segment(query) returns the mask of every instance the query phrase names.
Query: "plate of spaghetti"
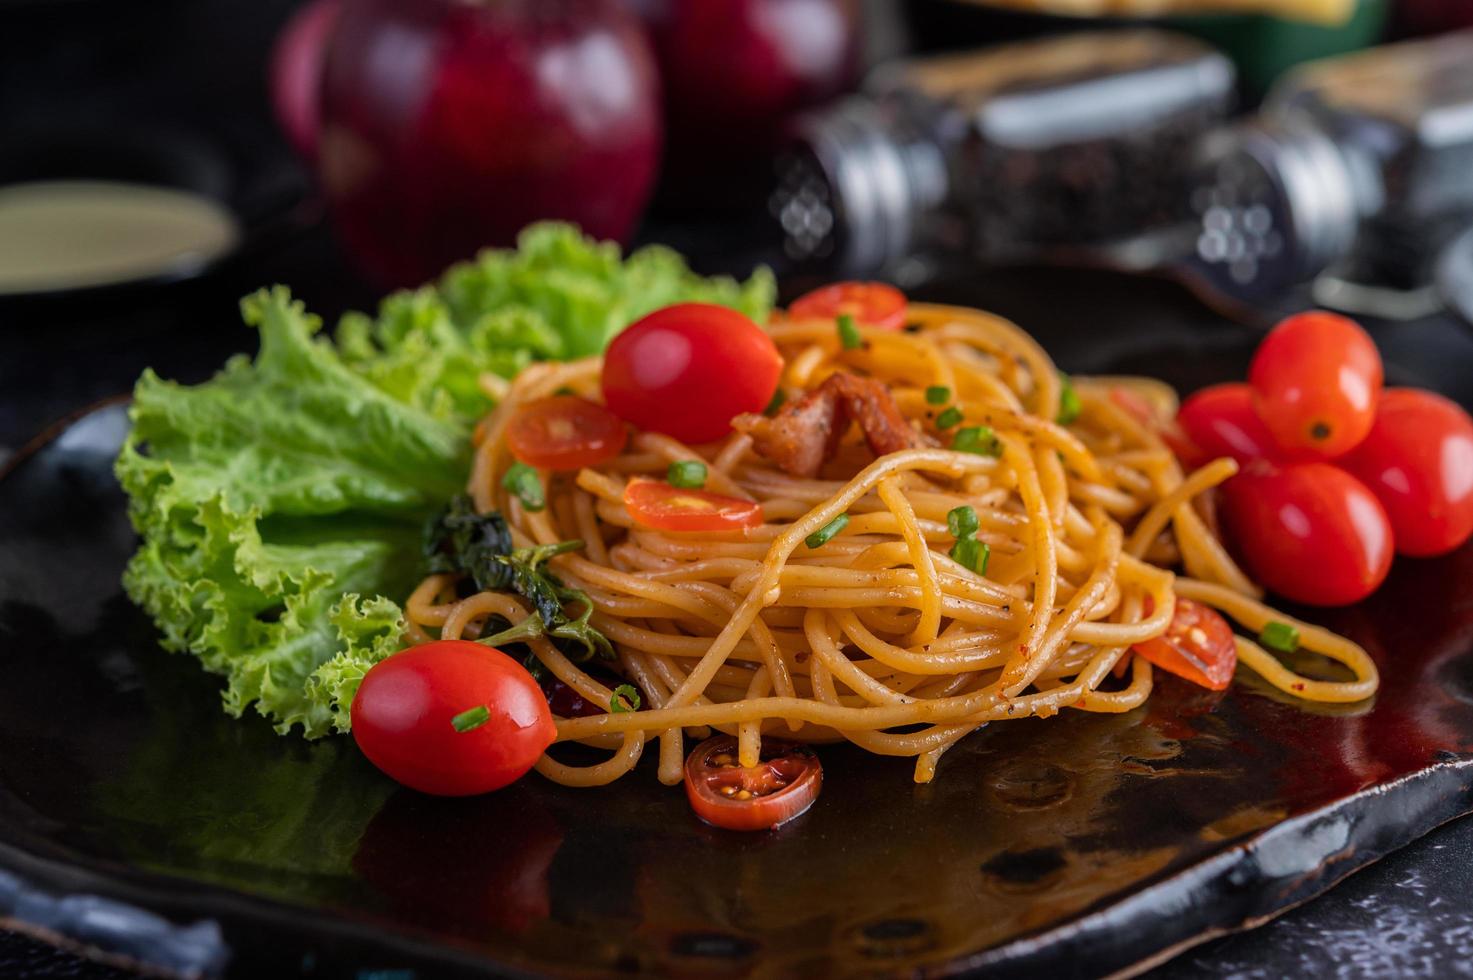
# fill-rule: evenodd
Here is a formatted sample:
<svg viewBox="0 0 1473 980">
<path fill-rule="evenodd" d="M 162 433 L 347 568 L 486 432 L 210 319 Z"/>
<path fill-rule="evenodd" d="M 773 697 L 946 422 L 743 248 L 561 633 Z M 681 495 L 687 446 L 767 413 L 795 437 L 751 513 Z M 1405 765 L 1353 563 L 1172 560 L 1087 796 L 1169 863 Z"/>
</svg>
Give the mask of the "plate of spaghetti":
<svg viewBox="0 0 1473 980">
<path fill-rule="evenodd" d="M 546 226 L 368 314 L 348 314 L 330 335 L 284 289 L 264 290 L 242 303 L 262 347 L 196 387 L 144 375 L 130 403 L 93 411 L 13 461 L 0 483 L 6 621 L 19 648 L 49 647 L 0 692 L 0 803 L 43 819 L 0 817 L 0 857 L 35 887 L 28 909 L 78 882 L 119 907 L 117 932 L 89 940 L 181 974 L 414 967 L 439 972 L 1013 973 L 1066 967 L 1104 976 L 1289 908 L 1464 809 L 1473 735 L 1467 533 L 1456 508 L 1405 507 L 1377 481 L 1390 462 L 1459 458 L 1464 422 L 1452 404 L 1382 386 L 1380 357 L 1358 328 L 1322 313 L 1300 317 L 1263 340 L 1248 377 L 1181 398 L 1165 380 L 1128 374 L 1065 374 L 1025 329 L 982 308 L 916 301 L 881 283 L 836 283 L 778 308 L 770 279 L 704 279 L 662 249 L 625 256 L 561 226 Z M 1366 372 L 1371 407 L 1291 395 L 1322 370 Z M 80 794 L 45 789 L 68 760 L 80 760 Z M 1350 368 L 1303 355 L 1329 335 Z"/>
</svg>

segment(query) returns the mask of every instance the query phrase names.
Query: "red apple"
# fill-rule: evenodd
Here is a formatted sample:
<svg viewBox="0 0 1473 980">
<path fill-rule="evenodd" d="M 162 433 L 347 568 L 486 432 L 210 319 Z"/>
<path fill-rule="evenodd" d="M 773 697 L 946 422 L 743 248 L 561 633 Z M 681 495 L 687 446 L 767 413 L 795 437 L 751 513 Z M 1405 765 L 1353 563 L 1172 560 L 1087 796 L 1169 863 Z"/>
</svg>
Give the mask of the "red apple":
<svg viewBox="0 0 1473 980">
<path fill-rule="evenodd" d="M 368 274 L 385 288 L 420 283 L 482 247 L 510 244 L 522 226 L 539 219 L 572 220 L 596 237 L 627 241 L 647 200 L 659 162 L 662 126 L 654 61 L 638 21 L 614 0 L 351 0 L 345 4 L 329 46 L 324 80 L 320 172 L 341 237 Z"/>
<path fill-rule="evenodd" d="M 320 98 L 323 64 L 326 47 L 341 6 L 340 0 L 314 0 L 296 11 L 283 28 L 274 45 L 270 67 L 272 103 L 277 119 L 295 149 L 308 163 L 316 161 L 320 122 Z"/>
</svg>

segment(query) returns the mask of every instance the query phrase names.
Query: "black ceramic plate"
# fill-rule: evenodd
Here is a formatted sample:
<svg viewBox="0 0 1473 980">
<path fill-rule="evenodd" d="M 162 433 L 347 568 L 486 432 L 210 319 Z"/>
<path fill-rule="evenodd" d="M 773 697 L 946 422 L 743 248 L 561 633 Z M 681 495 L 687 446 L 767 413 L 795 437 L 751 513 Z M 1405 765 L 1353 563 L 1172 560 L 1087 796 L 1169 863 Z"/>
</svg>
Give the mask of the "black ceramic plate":
<svg viewBox="0 0 1473 980">
<path fill-rule="evenodd" d="M 243 976 L 431 975 L 636 973 L 805 975 L 944 974 L 1091 976 L 1135 968 L 1222 931 L 1245 928 L 1311 897 L 1359 867 L 1473 806 L 1473 547 L 1435 562 L 1402 561 L 1372 603 L 1318 617 L 1367 646 L 1383 669 L 1384 687 L 1372 704 L 1329 708 L 1292 705 L 1246 676 L 1224 697 L 1165 680 L 1147 706 L 1122 716 L 1072 714 L 993 726 L 949 752 L 933 785 L 914 786 L 909 765 L 825 748 L 825 791 L 810 813 L 774 834 L 739 836 L 696 822 L 679 791 L 659 786 L 649 765 L 606 790 L 570 790 L 533 778 L 482 799 L 439 801 L 396 788 L 361 759 L 350 740 L 278 738 L 260 718 L 231 721 L 217 709 L 217 684 L 188 658 L 160 652 L 150 625 L 123 597 L 116 582 L 133 542 L 108 466 L 126 426 L 121 405 L 86 414 L 13 462 L 0 491 L 0 918 L 182 973 L 224 971 Z"/>
</svg>

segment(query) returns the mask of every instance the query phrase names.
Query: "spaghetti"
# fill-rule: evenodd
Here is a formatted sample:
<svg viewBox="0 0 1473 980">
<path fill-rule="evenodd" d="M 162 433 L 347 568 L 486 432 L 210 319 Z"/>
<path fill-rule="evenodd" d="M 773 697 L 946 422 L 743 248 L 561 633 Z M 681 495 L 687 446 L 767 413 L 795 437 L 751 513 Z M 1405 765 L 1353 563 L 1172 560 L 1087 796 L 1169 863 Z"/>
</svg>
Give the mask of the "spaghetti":
<svg viewBox="0 0 1473 980">
<path fill-rule="evenodd" d="M 1211 605 L 1252 631 L 1276 620 L 1298 627 L 1302 647 L 1344 665 L 1352 679 L 1326 680 L 1296 674 L 1252 640 L 1237 637 L 1238 658 L 1271 685 L 1297 698 L 1327 702 L 1357 701 L 1377 690 L 1377 669 L 1360 646 L 1267 608 L 1199 510 L 1200 495 L 1237 472 L 1229 458 L 1186 474 L 1150 419 L 1128 409 L 1122 391 L 1161 421 L 1175 414 L 1175 394 L 1145 379 L 1075 379 L 1078 418 L 1057 424 L 1066 389 L 1051 360 L 1029 336 L 1000 318 L 972 309 L 911 303 L 905 332 L 864 329 L 859 347 L 844 342 L 831 319 L 777 319 L 767 329 L 784 357 L 783 389 L 796 395 L 843 371 L 881 381 L 917 432 L 937 431 L 937 410 L 926 391 L 946 389 L 951 407 L 996 438 L 988 454 L 935 447 L 936 438 L 876 458 L 856 431 L 846 434 L 819 476 L 793 476 L 756 452 L 751 434 L 735 432 L 719 443 L 690 447 L 661 434 L 636 433 L 621 454 L 597 468 L 543 476 L 547 507 L 534 513 L 500 485 L 512 460 L 503 435 L 518 407 L 565 389 L 598 400 L 601 359 L 534 365 L 497 394 L 502 403 L 479 424 L 469 490 L 478 510 L 503 512 L 518 548 L 580 538 L 585 549 L 551 559 L 559 578 L 592 598 L 592 623 L 615 645 L 618 671 L 643 691 L 643 709 L 557 720 L 558 741 L 581 741 L 613 753 L 597 765 L 574 767 L 544 754 L 536 768 L 557 783 L 606 785 L 634 767 L 651 738 L 658 739 L 660 781 L 681 781 L 685 738 L 718 730 L 737 735 L 741 764 L 756 765 L 763 733 L 801 741 L 847 740 L 875 754 L 913 757 L 917 782 L 930 781 L 941 756 L 964 736 L 989 722 L 1078 710 L 1121 713 L 1142 704 L 1152 691 L 1152 665 L 1130 648 L 1166 633 L 1178 596 Z M 660 477 L 676 461 L 701 461 L 708 490 L 759 503 L 764 523 L 743 532 L 675 533 L 641 526 L 623 503 L 628 480 Z M 520 623 L 530 610 L 514 595 L 486 591 L 458 599 L 454 575 L 424 579 L 405 605 L 411 642 L 477 636 L 490 617 Z M 527 642 L 546 669 L 588 701 L 610 711 L 611 689 L 538 636 Z M 969 506 L 990 559 L 983 574 L 952 557 L 947 515 Z M 847 523 L 816 547 L 809 538 L 846 515 Z"/>
</svg>

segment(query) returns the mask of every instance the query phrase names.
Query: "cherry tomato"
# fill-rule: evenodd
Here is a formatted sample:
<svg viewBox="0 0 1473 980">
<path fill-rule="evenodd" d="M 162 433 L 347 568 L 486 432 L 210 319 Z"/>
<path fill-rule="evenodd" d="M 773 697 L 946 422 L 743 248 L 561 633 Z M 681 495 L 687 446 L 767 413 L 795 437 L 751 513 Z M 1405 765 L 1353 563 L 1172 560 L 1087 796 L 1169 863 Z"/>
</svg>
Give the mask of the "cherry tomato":
<svg viewBox="0 0 1473 980">
<path fill-rule="evenodd" d="M 731 736 L 722 735 L 706 740 L 693 751 L 686 761 L 684 782 L 690 804 L 700 818 L 716 826 L 733 830 L 764 830 L 773 828 L 805 812 L 817 798 L 822 784 L 822 768 L 816 754 L 807 747 L 768 740 L 763 741 L 759 765 L 750 769 L 741 767 L 738 760 L 737 740 Z"/>
<path fill-rule="evenodd" d="M 597 465 L 618 455 L 624 448 L 628 435 L 626 425 L 609 410 L 588 400 L 570 394 L 539 399 L 522 406 L 508 424 L 505 435 L 509 449 L 518 461 L 540 469 L 559 470 L 574 470 Z"/>
<path fill-rule="evenodd" d="M 782 368 L 782 358 L 769 336 L 747 316 L 725 307 L 699 303 L 685 303 L 662 308 L 637 321 L 614 338 L 605 355 L 602 382 L 605 403 L 617 416 L 645 430 L 666 434 L 687 443 L 710 442 L 730 432 L 730 420 L 739 413 L 763 411 L 774 396 Z"/>
<path fill-rule="evenodd" d="M 1393 557 L 1393 532 L 1384 509 L 1364 483 L 1337 466 L 1320 462 L 1289 464 L 1279 467 L 1259 461 L 1223 485 L 1222 516 L 1246 568 L 1260 584 L 1288 599 L 1314 605 L 1335 606 L 1353 603 L 1373 593 L 1385 578 Z"/>
<path fill-rule="evenodd" d="M 634 479 L 629 482 L 624 493 L 624 502 L 633 519 L 641 525 L 659 530 L 697 532 L 732 531 L 761 526 L 764 520 L 759 503 L 700 490 L 677 488 L 665 482 L 645 479 Z"/>
<path fill-rule="evenodd" d="M 788 307 L 788 315 L 795 319 L 834 319 L 843 314 L 851 315 L 858 324 L 894 331 L 902 330 L 906 321 L 906 297 L 897 289 L 885 283 L 846 281 L 818 288 L 798 298 Z"/>
<path fill-rule="evenodd" d="M 1193 469 L 1214 457 L 1205 455 L 1188 437 L 1177 423 L 1160 418 L 1145 398 L 1128 388 L 1119 387 L 1110 389 L 1110 399 L 1143 426 L 1156 433 L 1186 468 Z"/>
<path fill-rule="evenodd" d="M 1246 383 L 1229 383 L 1211 386 L 1197 391 L 1184 402 L 1178 412 L 1177 420 L 1186 436 L 1202 453 L 1204 462 L 1227 456 L 1245 464 L 1256 459 L 1285 460 L 1297 454 L 1281 448 L 1254 409 L 1252 388 Z"/>
<path fill-rule="evenodd" d="M 1371 433 L 1340 465 L 1364 482 L 1385 508 L 1395 534 L 1396 549 L 1405 555 L 1422 556 L 1441 554 L 1459 547 L 1473 532 L 1473 421 L 1460 406 L 1432 392 L 1410 389 L 1389 389 L 1381 396 Z"/>
<path fill-rule="evenodd" d="M 1226 689 L 1232 680 L 1237 660 L 1234 632 L 1224 618 L 1214 610 L 1192 600 L 1177 597 L 1173 617 L 1166 631 L 1160 636 L 1134 645 L 1132 649 L 1154 665 L 1208 689 L 1218 691 Z M 1154 607 L 1153 600 L 1147 595 L 1145 612 L 1148 616 Z"/>
<path fill-rule="evenodd" d="M 1383 380 L 1383 365 L 1372 339 L 1352 320 L 1330 313 L 1317 311 L 1290 316 L 1271 331 L 1256 351 L 1248 371 L 1257 413 L 1282 449 L 1307 451 L 1315 458 L 1329 459 L 1344 454 L 1357 445 L 1370 430 Z"/>
<path fill-rule="evenodd" d="M 351 706 L 352 731 L 359 748 L 382 771 L 404 785 L 425 793 L 450 796 L 474 795 L 502 788 L 526 773 L 555 738 L 555 727 L 546 699 L 532 676 L 514 659 L 494 649 L 466 640 L 441 640 L 406 649 L 376 664 L 364 677 Z M 457 729 L 453 719 L 481 707 L 486 708 L 486 721 L 464 731 Z"/>
</svg>

